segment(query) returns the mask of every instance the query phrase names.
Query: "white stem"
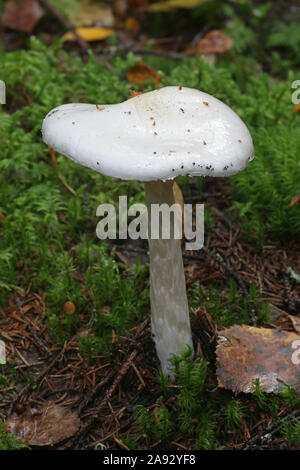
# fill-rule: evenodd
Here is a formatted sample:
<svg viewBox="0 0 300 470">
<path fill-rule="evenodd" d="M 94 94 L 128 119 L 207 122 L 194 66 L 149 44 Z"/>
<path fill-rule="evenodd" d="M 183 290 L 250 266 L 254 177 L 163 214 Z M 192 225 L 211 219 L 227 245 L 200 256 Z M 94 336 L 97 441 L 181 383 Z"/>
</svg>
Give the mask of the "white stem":
<svg viewBox="0 0 300 470">
<path fill-rule="evenodd" d="M 174 354 L 179 355 L 186 346 L 193 348 L 184 272 L 181 245 L 181 240 L 174 238 L 174 217 L 170 216 L 170 239 L 162 239 L 160 223 L 159 239 L 151 239 L 151 210 L 152 204 L 167 204 L 170 208 L 175 202 L 173 190 L 173 181 L 162 182 L 157 181 L 145 184 L 147 205 L 148 209 L 149 229 L 150 273 L 150 286 L 151 320 L 152 332 L 156 346 L 157 354 L 160 360 L 163 372 L 172 377 L 169 359 Z"/>
</svg>

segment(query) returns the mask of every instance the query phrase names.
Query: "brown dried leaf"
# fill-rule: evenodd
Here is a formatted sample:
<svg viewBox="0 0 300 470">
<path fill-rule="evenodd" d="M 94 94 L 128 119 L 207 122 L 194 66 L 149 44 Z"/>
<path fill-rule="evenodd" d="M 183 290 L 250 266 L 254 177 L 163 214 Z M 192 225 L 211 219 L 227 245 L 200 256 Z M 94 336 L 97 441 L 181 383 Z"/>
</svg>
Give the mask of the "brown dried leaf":
<svg viewBox="0 0 300 470">
<path fill-rule="evenodd" d="M 290 206 L 294 206 L 300 199 L 300 193 L 299 193 L 293 197 L 292 198 L 290 202 Z"/>
<path fill-rule="evenodd" d="M 30 410 L 20 415 L 13 416 L 5 421 L 6 430 L 13 433 L 21 438 L 21 442 L 31 446 L 50 446 L 60 442 L 74 435 L 79 427 L 80 421 L 76 413 L 70 410 L 69 408 L 54 404 L 53 402 L 48 402 L 40 408 L 34 415 Z"/>
<path fill-rule="evenodd" d="M 298 105 L 297 103 L 294 107 L 293 112 L 295 113 L 300 112 L 300 102 Z"/>
<path fill-rule="evenodd" d="M 30 33 L 44 13 L 44 11 L 37 0 L 24 0 L 20 2 L 16 1 L 9 1 L 5 4 L 1 19 L 3 25 L 12 29 L 19 31 L 26 32 Z"/>
<path fill-rule="evenodd" d="M 284 383 L 294 386 L 299 386 L 300 382 L 300 367 L 293 358 L 298 354 L 293 347 L 294 342 L 300 340 L 300 336 L 292 332 L 283 331 L 275 329 L 259 328 L 248 326 L 238 326 L 236 325 L 222 331 L 219 337 L 216 351 L 217 353 L 217 374 L 219 386 L 237 392 L 249 393 L 252 389 L 253 383 L 256 379 L 259 379 L 260 384 L 266 392 L 276 392 L 281 388 Z"/>
<path fill-rule="evenodd" d="M 160 84 L 160 76 L 155 69 L 151 67 L 146 63 L 142 61 L 138 62 L 131 68 L 127 72 L 127 79 L 129 83 L 134 83 L 140 86 L 145 86 L 145 80 L 152 80 L 158 88 Z"/>
<path fill-rule="evenodd" d="M 198 41 L 196 48 L 197 53 L 202 54 L 224 53 L 231 49 L 233 44 L 233 40 L 218 30 L 213 30 L 208 33 L 203 38 Z"/>
<path fill-rule="evenodd" d="M 112 7 L 108 5 L 103 2 L 95 2 L 95 0 L 82 0 L 76 2 L 75 9 L 70 2 L 70 8 L 67 8 L 66 14 L 71 24 L 75 27 L 89 26 L 93 25 L 106 28 L 113 28 L 115 22 Z"/>
</svg>

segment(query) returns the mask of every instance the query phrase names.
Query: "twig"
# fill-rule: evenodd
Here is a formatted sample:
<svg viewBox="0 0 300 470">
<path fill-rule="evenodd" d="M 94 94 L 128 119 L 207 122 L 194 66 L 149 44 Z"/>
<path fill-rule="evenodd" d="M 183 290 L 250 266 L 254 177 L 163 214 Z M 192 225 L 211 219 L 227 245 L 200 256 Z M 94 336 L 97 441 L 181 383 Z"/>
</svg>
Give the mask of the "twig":
<svg viewBox="0 0 300 470">
<path fill-rule="evenodd" d="M 48 347 L 46 345 L 42 340 L 36 333 L 34 329 L 33 329 L 29 323 L 27 323 L 27 327 L 30 332 L 42 349 L 46 352 L 48 356 L 52 356 L 52 354 Z"/>
<path fill-rule="evenodd" d="M 51 162 L 53 167 L 56 172 L 57 172 L 58 168 L 58 166 L 54 149 L 52 147 L 48 146 L 49 152 L 50 150 Z M 76 191 L 64 180 L 63 176 L 59 173 L 57 173 L 57 176 L 58 178 L 62 183 L 72 194 L 76 196 Z"/>
<path fill-rule="evenodd" d="M 74 443 L 82 440 L 87 433 L 91 428 L 95 422 L 100 418 L 99 414 L 101 410 L 106 404 L 110 399 L 122 379 L 126 374 L 128 370 L 132 365 L 132 362 L 135 358 L 138 352 L 137 349 L 134 349 L 123 363 L 122 367 L 116 377 L 111 386 L 107 391 L 103 399 L 97 407 L 91 418 L 83 425 L 72 439 L 68 442 L 67 447 L 74 446 Z M 146 327 L 149 323 L 151 318 L 147 315 L 143 322 L 139 326 L 136 331 L 131 342 L 131 346 L 136 344 L 143 332 Z"/>
<path fill-rule="evenodd" d="M 112 385 L 107 392 L 104 398 L 101 402 L 100 404 L 97 408 L 97 416 L 99 416 L 99 412 L 110 398 L 119 384 L 121 380 L 126 374 L 137 354 L 137 350 L 135 349 L 123 364 L 119 372 Z"/>
<path fill-rule="evenodd" d="M 90 46 L 78 33 L 75 28 L 66 17 L 51 4 L 46 0 L 39 0 L 42 5 L 59 20 L 60 23 L 68 30 L 72 31 L 77 41 L 81 48 L 85 52 L 89 51 L 93 52 Z M 106 58 L 102 58 L 102 62 L 110 73 L 114 76 L 118 78 L 110 64 Z"/>
<path fill-rule="evenodd" d="M 64 179 L 60 173 L 57 173 L 57 176 L 58 178 L 66 188 L 67 189 L 75 196 L 76 196 L 76 192 Z"/>
<path fill-rule="evenodd" d="M 133 362 L 131 365 L 135 372 L 141 383 L 142 387 L 145 387 L 145 383 L 138 369 Z"/>
<path fill-rule="evenodd" d="M 207 248 L 206 247 L 202 247 L 203 252 L 212 258 L 218 263 L 224 267 L 236 280 L 245 294 L 248 294 L 248 290 L 243 280 L 226 261 L 224 261 L 221 255 L 214 253 Z M 118 251 L 125 251 L 148 255 L 147 251 L 142 249 L 138 249 L 127 247 L 117 246 Z M 197 260 L 203 260 L 203 256 L 183 253 L 182 257 L 186 259 Z"/>
<path fill-rule="evenodd" d="M 113 434 L 114 441 L 122 448 L 129 451 L 130 449 L 119 439 L 114 435 Z"/>
<path fill-rule="evenodd" d="M 98 393 L 101 388 L 108 382 L 110 381 L 114 374 L 114 371 L 110 371 L 96 386 L 88 396 L 83 400 L 79 406 L 78 411 L 78 413 L 79 415 L 93 399 Z"/>
<path fill-rule="evenodd" d="M 260 445 L 264 445 L 263 441 L 269 443 L 273 435 L 276 434 L 285 423 L 290 421 L 294 418 L 300 416 L 300 410 L 295 410 L 287 415 L 278 422 L 276 422 L 270 425 L 264 430 L 259 434 L 255 436 L 246 442 L 241 448 L 241 450 L 248 450 L 257 449 Z M 262 440 L 261 444 L 258 443 Z"/>
<path fill-rule="evenodd" d="M 237 226 L 233 221 L 222 212 L 213 206 L 210 205 L 210 210 L 213 212 L 227 224 L 231 229 L 235 229 Z"/>
<path fill-rule="evenodd" d="M 236 280 L 245 294 L 248 294 L 248 290 L 245 284 L 243 279 L 239 276 L 229 264 L 225 261 L 224 260 L 218 253 L 216 254 L 212 252 L 207 248 L 203 247 L 204 252 L 207 254 L 216 261 L 228 271 Z"/>
<path fill-rule="evenodd" d="M 55 357 L 43 373 L 38 376 L 37 381 L 38 385 L 37 390 L 39 390 L 43 382 L 47 375 L 54 366 L 61 356 L 63 357 L 68 345 L 74 340 L 74 337 L 72 337 L 68 343 L 65 343 L 63 348 Z"/>
<path fill-rule="evenodd" d="M 135 54 L 145 54 L 165 57 L 171 59 L 180 61 L 184 59 L 184 57 L 177 53 L 175 53 L 168 51 L 162 50 L 164 51 L 154 50 L 144 49 L 137 47 L 136 46 L 134 41 L 133 40 L 129 40 L 127 36 L 123 31 L 119 30 L 117 33 L 118 38 L 122 46 L 125 53 L 131 52 Z"/>
<path fill-rule="evenodd" d="M 26 359 L 24 357 L 16 347 L 15 349 L 16 351 L 19 356 L 23 362 L 27 367 L 30 367 L 30 365 Z"/>
<path fill-rule="evenodd" d="M 39 337 L 35 331 L 30 324 L 30 323 L 25 316 L 23 319 L 20 318 L 21 321 L 26 324 L 27 327 L 30 332 L 40 347 L 46 352 L 48 356 L 52 356 L 52 354 L 48 348 L 45 344 Z M 21 313 L 22 306 L 24 305 L 33 299 L 35 299 L 35 297 L 33 297 L 29 299 L 28 298 L 26 302 L 21 303 L 19 298 L 15 293 L 14 297 L 18 308 L 19 313 Z"/>
<path fill-rule="evenodd" d="M 51 4 L 46 0 L 39 0 L 39 1 L 52 15 L 56 17 L 63 26 L 68 30 L 72 31 L 77 41 L 80 46 L 85 52 L 89 50 L 90 48 L 89 44 L 77 33 L 76 29 L 69 21 L 60 11 L 56 9 L 52 3 Z"/>
<path fill-rule="evenodd" d="M 57 171 L 58 167 L 56 156 L 54 149 L 52 147 L 48 146 L 48 147 L 50 154 L 51 159 L 51 163 L 55 171 Z"/>
<path fill-rule="evenodd" d="M 76 435 L 69 444 L 69 445 L 73 443 L 78 437 L 82 439 L 90 429 L 97 419 L 99 419 L 99 414 L 101 410 L 106 404 L 110 399 L 112 395 L 124 376 L 125 376 L 133 361 L 137 354 L 137 350 L 134 350 L 123 364 L 118 374 L 113 383 L 106 393 L 103 399 L 97 407 L 94 414 L 79 430 L 77 434 L 77 438 Z"/>
<path fill-rule="evenodd" d="M 147 49 L 133 48 L 128 50 L 127 51 L 127 52 L 131 52 L 135 54 L 153 55 L 155 56 L 166 57 L 166 58 L 178 61 L 182 61 L 185 59 L 184 58 L 181 54 L 163 50 L 153 50 Z"/>
</svg>

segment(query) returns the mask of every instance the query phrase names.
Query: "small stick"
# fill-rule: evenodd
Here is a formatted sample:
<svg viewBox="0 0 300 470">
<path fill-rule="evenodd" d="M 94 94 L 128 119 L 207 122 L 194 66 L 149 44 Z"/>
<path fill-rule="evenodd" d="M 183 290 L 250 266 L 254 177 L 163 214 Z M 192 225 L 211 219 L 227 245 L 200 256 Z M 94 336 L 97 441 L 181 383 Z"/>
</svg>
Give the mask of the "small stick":
<svg viewBox="0 0 300 470">
<path fill-rule="evenodd" d="M 119 384 L 121 380 L 126 374 L 133 361 L 137 354 L 137 350 L 134 350 L 122 366 L 117 376 L 113 382 L 113 383 L 109 389 L 106 393 L 104 398 L 101 402 L 99 406 L 97 408 L 97 412 L 96 417 L 98 417 L 100 411 L 110 398 Z M 93 418 L 93 422 L 94 420 L 96 418 Z M 89 427 L 89 422 L 88 425 Z"/>
<path fill-rule="evenodd" d="M 99 417 L 99 414 L 101 410 L 106 404 L 110 399 L 122 379 L 126 374 L 132 363 L 137 354 L 137 350 L 134 350 L 123 364 L 117 376 L 108 390 L 100 403 L 95 410 L 91 419 L 80 428 L 77 435 L 67 444 L 72 445 L 75 439 L 79 437 L 81 439 L 84 437 L 94 423 Z"/>
<path fill-rule="evenodd" d="M 58 169 L 58 166 L 55 152 L 53 148 L 49 146 L 48 145 L 49 152 L 50 150 L 51 162 L 53 167 L 55 171 Z"/>
<path fill-rule="evenodd" d="M 72 31 L 77 41 L 80 46 L 85 52 L 89 50 L 90 48 L 89 44 L 77 33 L 76 29 L 62 13 L 46 0 L 39 0 L 42 5 L 59 20 L 62 25 L 68 30 Z"/>
<path fill-rule="evenodd" d="M 48 146 L 50 153 L 52 166 L 56 172 L 58 170 L 58 166 L 55 152 L 53 148 L 49 146 Z M 58 178 L 67 189 L 75 196 L 76 196 L 76 191 L 68 184 L 60 173 L 56 173 Z"/>
<path fill-rule="evenodd" d="M 33 329 L 29 323 L 28 322 L 27 327 L 30 332 L 42 349 L 46 352 L 48 356 L 51 356 L 52 354 L 49 349 L 39 336 L 37 334 L 34 329 Z"/>
<path fill-rule="evenodd" d="M 271 439 L 274 434 L 276 434 L 283 425 L 291 420 L 300 416 L 300 410 L 296 410 L 283 417 L 278 423 L 278 421 L 268 426 L 261 432 L 257 435 L 253 437 L 245 443 L 242 446 L 240 450 L 247 450 L 256 449 L 265 444 L 261 442 L 265 436 Z"/>
<path fill-rule="evenodd" d="M 116 443 L 122 448 L 129 451 L 130 449 L 120 440 L 113 434 L 113 437 Z"/>
<path fill-rule="evenodd" d="M 44 372 L 37 377 L 37 381 L 38 385 L 37 390 L 39 390 L 43 382 L 47 375 L 54 366 L 61 356 L 62 357 L 63 357 L 68 345 L 74 340 L 74 336 L 73 338 L 71 338 L 69 342 L 64 345 L 63 347 L 55 357 L 49 365 Z"/>
<path fill-rule="evenodd" d="M 141 54 L 158 56 L 165 57 L 172 60 L 179 61 L 183 61 L 184 57 L 180 54 L 178 53 L 160 50 L 151 50 L 136 48 L 131 49 L 131 51 L 135 54 Z"/>
<path fill-rule="evenodd" d="M 133 362 L 131 365 L 140 381 L 142 386 L 145 387 L 145 383 L 138 369 Z"/>
<path fill-rule="evenodd" d="M 66 17 L 51 4 L 46 0 L 39 0 L 42 5 L 59 20 L 62 25 L 68 30 L 72 31 L 77 41 L 81 48 L 85 52 L 92 51 L 90 46 L 78 33 L 75 28 Z M 118 78 L 110 64 L 106 58 L 103 58 L 102 61 L 109 72 L 114 76 Z"/>
<path fill-rule="evenodd" d="M 27 367 L 30 367 L 30 365 L 26 359 L 24 357 L 16 347 L 15 349 L 16 351 L 19 356 L 23 362 Z"/>
<path fill-rule="evenodd" d="M 58 173 L 57 176 L 58 178 L 66 188 L 67 189 L 75 196 L 76 196 L 76 192 L 64 179 L 60 173 Z"/>
</svg>

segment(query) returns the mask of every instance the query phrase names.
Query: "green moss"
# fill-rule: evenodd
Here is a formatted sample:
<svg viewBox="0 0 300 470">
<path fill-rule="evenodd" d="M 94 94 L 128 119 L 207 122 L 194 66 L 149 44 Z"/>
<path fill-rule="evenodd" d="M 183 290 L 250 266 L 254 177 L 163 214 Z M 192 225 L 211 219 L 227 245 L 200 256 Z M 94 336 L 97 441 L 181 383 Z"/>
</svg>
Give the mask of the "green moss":
<svg viewBox="0 0 300 470">
<path fill-rule="evenodd" d="M 50 109 L 65 102 L 80 101 L 103 103 L 114 103 L 127 99 L 132 86 L 124 79 L 126 71 L 138 58 L 130 53 L 125 57 L 117 54 L 112 60 L 112 66 L 118 77 L 112 76 L 102 63 L 90 55 L 84 64 L 79 57 L 70 57 L 63 49 L 59 40 L 49 47 L 32 36 L 29 49 L 2 54 L 3 64 L 0 77 L 7 84 L 7 104 L 0 107 L 0 210 L 7 218 L 1 219 L 0 246 L 0 304 L 4 305 L 13 289 L 25 288 L 31 283 L 33 290 L 46 292 L 48 324 L 56 340 L 63 341 L 83 323 L 90 328 L 93 340 L 83 340 L 82 347 L 84 351 L 98 351 L 108 345 L 112 329 L 118 334 L 127 330 L 133 320 L 138 319 L 148 306 L 148 280 L 147 267 L 127 272 L 112 259 L 107 244 L 95 237 L 96 207 L 102 202 L 117 202 L 119 194 L 127 194 L 131 203 L 144 201 L 143 185 L 132 182 L 119 182 L 77 165 L 63 156 L 57 155 L 59 171 L 76 192 L 75 197 L 62 185 L 51 165 L 49 151 L 42 141 L 40 132 L 42 119 Z M 292 113 L 290 84 L 296 77 L 291 72 L 286 83 L 272 81 L 266 74 L 249 75 L 242 85 L 235 81 L 236 66 L 221 63 L 214 68 L 197 57 L 178 63 L 157 57 L 147 57 L 147 61 L 160 71 L 163 86 L 180 84 L 204 90 L 223 100 L 244 119 L 254 138 L 256 157 L 244 172 L 225 181 L 231 186 L 232 207 L 249 235 L 256 242 L 262 244 L 266 237 L 287 240 L 300 237 L 300 204 L 289 205 L 291 198 L 299 192 L 300 171 L 297 136 L 300 120 L 300 116 Z M 254 306 L 257 312 L 262 325 L 269 315 L 267 307 L 260 304 L 257 295 L 246 300 L 230 289 L 222 293 L 208 292 L 196 288 L 190 292 L 191 305 L 204 300 L 218 323 L 226 325 L 236 322 L 249 322 L 249 309 Z M 62 313 L 63 303 L 71 299 L 78 309 L 71 320 Z M 187 178 L 181 180 L 185 193 L 188 193 L 189 183 Z M 197 178 L 198 192 L 202 191 L 205 180 Z M 206 225 L 212 225 L 215 219 L 207 212 Z M 102 305 L 109 305 L 109 312 L 99 314 Z"/>
<path fill-rule="evenodd" d="M 233 429 L 240 428 L 242 424 L 243 420 L 243 407 L 240 400 L 236 399 L 235 400 L 233 399 L 228 402 L 225 409 L 226 422 L 227 426 L 229 429 Z"/>
<path fill-rule="evenodd" d="M 157 379 L 159 389 L 148 404 L 137 405 L 134 419 L 136 424 L 132 429 L 132 436 L 138 435 L 139 445 L 144 444 L 148 448 L 154 443 L 156 448 L 169 448 L 171 442 L 179 442 L 184 437 L 189 443 L 190 449 L 201 450 L 223 450 L 222 442 L 229 442 L 244 443 L 244 433 L 245 427 L 253 426 L 253 419 L 261 421 L 262 416 L 266 423 L 275 423 L 276 435 L 283 435 L 291 445 L 299 444 L 299 418 L 291 418 L 282 414 L 283 408 L 289 413 L 286 407 L 297 410 L 299 406 L 299 394 L 290 387 L 285 387 L 279 395 L 265 393 L 257 379 L 253 384 L 252 394 L 236 394 L 223 389 L 211 389 L 207 365 L 203 359 L 191 360 L 191 354 L 188 350 L 180 356 L 173 356 L 175 378 L 172 383 L 160 374 Z"/>
<path fill-rule="evenodd" d="M 270 321 L 271 317 L 271 313 L 267 302 L 261 302 L 259 298 L 259 294 L 254 284 L 250 285 L 250 290 L 248 295 L 238 292 L 237 286 L 235 282 L 231 280 L 230 287 L 223 290 L 211 287 L 205 288 L 199 284 L 194 285 L 190 292 L 190 306 L 196 308 L 200 305 L 206 308 L 207 312 L 211 315 L 216 324 L 227 327 L 233 324 L 252 324 L 254 314 L 258 325 L 262 325 Z"/>
<path fill-rule="evenodd" d="M 296 446 L 300 444 L 300 420 L 295 418 L 294 419 L 284 425 L 282 431 L 282 435 L 287 438 L 288 441 L 291 446 Z"/>
</svg>

